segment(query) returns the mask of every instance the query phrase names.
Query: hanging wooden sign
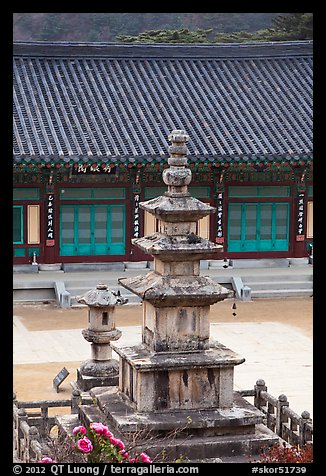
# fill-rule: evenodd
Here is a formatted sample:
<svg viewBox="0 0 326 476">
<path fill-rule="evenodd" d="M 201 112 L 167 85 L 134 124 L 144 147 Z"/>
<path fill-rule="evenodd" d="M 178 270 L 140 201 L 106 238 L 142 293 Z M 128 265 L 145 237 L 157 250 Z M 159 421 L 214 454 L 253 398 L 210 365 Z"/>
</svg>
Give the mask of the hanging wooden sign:
<svg viewBox="0 0 326 476">
<path fill-rule="evenodd" d="M 116 166 L 107 165 L 89 164 L 76 164 L 73 168 L 72 170 L 74 174 L 90 174 L 94 175 L 99 174 L 115 174 L 117 170 Z"/>
<path fill-rule="evenodd" d="M 140 219 L 139 208 L 140 194 L 138 193 L 134 193 L 134 198 L 133 217 L 133 236 L 134 238 L 138 238 L 140 235 Z"/>
<path fill-rule="evenodd" d="M 304 241 L 305 237 L 304 232 L 304 206 L 305 206 L 304 202 L 305 194 L 301 192 L 301 193 L 298 194 L 297 211 L 297 226 L 296 241 Z"/>
<path fill-rule="evenodd" d="M 219 244 L 223 244 L 224 242 L 223 229 L 223 211 L 224 193 L 222 190 L 218 190 L 217 193 L 217 218 L 216 233 L 216 237 L 215 241 Z"/>
<path fill-rule="evenodd" d="M 46 209 L 46 246 L 51 247 L 49 246 L 54 246 L 55 242 L 54 231 L 54 194 L 50 192 L 47 196 Z"/>
</svg>

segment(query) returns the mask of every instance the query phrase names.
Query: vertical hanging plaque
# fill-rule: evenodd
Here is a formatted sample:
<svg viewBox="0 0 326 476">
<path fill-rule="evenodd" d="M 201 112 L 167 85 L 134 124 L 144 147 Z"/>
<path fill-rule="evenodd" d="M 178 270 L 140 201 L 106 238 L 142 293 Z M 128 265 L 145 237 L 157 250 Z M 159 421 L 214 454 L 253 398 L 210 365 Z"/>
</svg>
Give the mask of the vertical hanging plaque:
<svg viewBox="0 0 326 476">
<path fill-rule="evenodd" d="M 133 187 L 133 225 L 132 234 L 133 238 L 139 238 L 140 234 L 140 215 L 139 211 L 140 193 L 140 188 L 139 186 L 134 184 Z"/>
<path fill-rule="evenodd" d="M 54 194 L 50 192 L 47 196 L 46 209 L 46 246 L 54 246 L 55 242 L 54 231 Z"/>
<path fill-rule="evenodd" d="M 222 189 L 217 188 L 217 198 L 216 205 L 217 211 L 216 232 L 216 237 L 215 241 L 219 244 L 223 244 L 224 242 L 223 227 L 224 229 L 223 222 L 223 214 L 224 194 L 224 190 Z"/>
<path fill-rule="evenodd" d="M 304 199 L 305 195 L 302 191 L 298 194 L 297 215 L 297 226 L 296 241 L 304 241 L 305 237 L 304 232 Z"/>
</svg>

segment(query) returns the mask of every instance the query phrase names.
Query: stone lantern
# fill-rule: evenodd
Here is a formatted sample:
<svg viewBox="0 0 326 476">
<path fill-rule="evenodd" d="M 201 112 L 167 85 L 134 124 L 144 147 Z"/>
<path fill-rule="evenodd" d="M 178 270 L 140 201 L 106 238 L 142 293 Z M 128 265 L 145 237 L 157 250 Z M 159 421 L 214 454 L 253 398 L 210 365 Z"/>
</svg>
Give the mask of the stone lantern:
<svg viewBox="0 0 326 476">
<path fill-rule="evenodd" d="M 79 303 L 85 304 L 89 307 L 88 316 L 88 328 L 82 331 L 82 335 L 87 341 L 91 343 L 91 359 L 83 362 L 77 372 L 77 385 L 82 391 L 87 391 L 94 387 L 117 385 L 119 378 L 119 365 L 117 360 L 112 358 L 112 350 L 110 346 L 110 341 L 118 340 L 121 336 L 121 331 L 115 328 L 115 321 L 114 316 L 115 306 L 125 304 L 128 300 L 120 295 L 119 290 L 117 293 L 109 290 L 107 285 L 99 283 L 96 288 L 89 291 L 83 296 L 76 298 Z"/>
</svg>

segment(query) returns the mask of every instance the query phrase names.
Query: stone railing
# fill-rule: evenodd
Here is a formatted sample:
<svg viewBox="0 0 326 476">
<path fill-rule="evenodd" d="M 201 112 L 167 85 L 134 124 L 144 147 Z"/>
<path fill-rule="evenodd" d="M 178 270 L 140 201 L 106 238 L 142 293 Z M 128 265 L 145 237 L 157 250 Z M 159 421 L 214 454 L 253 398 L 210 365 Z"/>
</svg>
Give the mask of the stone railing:
<svg viewBox="0 0 326 476">
<path fill-rule="evenodd" d="M 254 397 L 254 406 L 260 410 L 265 416 L 265 425 L 271 430 L 288 443 L 293 446 L 297 446 L 302 447 L 313 442 L 313 427 L 312 420 L 308 411 L 303 411 L 300 416 L 289 407 L 289 403 L 286 396 L 283 394 L 276 398 L 267 392 L 267 387 L 264 380 L 258 379 L 253 390 L 245 390 L 238 392 L 244 397 Z"/>
<path fill-rule="evenodd" d="M 19 409 L 14 403 L 13 410 L 13 449 L 14 457 L 13 455 L 14 462 L 20 462 L 27 463 L 38 462 L 43 456 L 44 451 L 43 450 L 39 431 L 36 426 L 30 426 L 28 422 L 28 415 L 24 409 Z"/>
<path fill-rule="evenodd" d="M 18 402 L 14 393 L 13 406 L 13 442 L 14 460 L 26 463 L 38 462 L 43 456 L 47 454 L 47 447 L 45 441 L 49 435 L 52 427 L 56 424 L 55 420 L 55 416 L 49 416 L 49 408 L 60 408 L 69 407 L 72 413 L 78 413 L 78 406 L 81 401 L 80 391 L 74 390 L 71 399 L 61 400 L 44 400 L 22 401 Z M 27 409 L 33 409 L 33 411 L 28 412 Z"/>
</svg>

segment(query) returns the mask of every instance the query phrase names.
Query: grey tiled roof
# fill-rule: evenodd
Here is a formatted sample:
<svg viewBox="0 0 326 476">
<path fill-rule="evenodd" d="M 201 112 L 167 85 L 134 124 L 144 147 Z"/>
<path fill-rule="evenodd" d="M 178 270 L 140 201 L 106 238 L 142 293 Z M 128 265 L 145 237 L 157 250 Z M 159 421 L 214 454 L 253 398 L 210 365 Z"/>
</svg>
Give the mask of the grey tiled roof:
<svg viewBox="0 0 326 476">
<path fill-rule="evenodd" d="M 188 148 L 190 157 L 233 160 L 242 157 L 295 155 L 303 156 L 312 154 L 312 42 L 302 42 L 237 45 L 183 46 L 159 45 L 82 45 L 65 43 L 55 44 L 14 44 L 14 157 L 16 161 L 31 159 L 35 161 L 78 161 L 94 159 L 102 161 L 129 160 L 157 160 L 167 155 L 167 137 L 172 129 L 185 129 L 190 137 Z"/>
</svg>

